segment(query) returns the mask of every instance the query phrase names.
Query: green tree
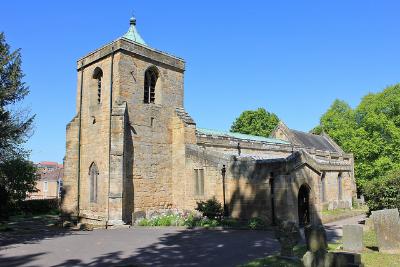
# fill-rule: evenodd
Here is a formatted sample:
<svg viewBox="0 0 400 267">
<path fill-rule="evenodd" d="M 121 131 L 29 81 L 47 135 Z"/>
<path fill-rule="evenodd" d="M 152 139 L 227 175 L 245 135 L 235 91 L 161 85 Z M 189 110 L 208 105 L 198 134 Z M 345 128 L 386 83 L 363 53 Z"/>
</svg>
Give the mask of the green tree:
<svg viewBox="0 0 400 267">
<path fill-rule="evenodd" d="M 18 108 L 16 104 L 22 100 L 29 93 L 29 89 L 22 80 L 24 76 L 21 67 L 22 62 L 21 58 L 20 49 L 10 52 L 10 47 L 6 42 L 4 33 L 0 33 L 0 192 L 1 196 L 0 203 L 0 213 L 4 216 L 6 210 L 10 203 L 20 201 L 26 197 L 26 193 L 34 191 L 35 179 L 35 169 L 32 163 L 26 160 L 28 153 L 22 146 L 30 135 L 34 116 L 30 116 L 28 112 Z"/>
<path fill-rule="evenodd" d="M 317 133 L 323 131 L 330 135 L 346 152 L 350 152 L 354 154 L 355 162 L 355 173 L 358 186 L 362 189 L 367 182 L 383 176 L 392 171 L 400 168 L 400 84 L 388 87 L 379 93 L 366 95 L 355 109 L 351 109 L 349 105 L 342 101 L 336 100 L 326 113 L 321 116 L 320 123 L 313 131 Z"/>
<path fill-rule="evenodd" d="M 390 172 L 386 175 L 382 177 L 375 179 L 368 183 L 364 184 L 364 191 L 368 206 L 371 211 L 378 210 L 386 208 L 395 208 L 400 209 L 400 170 L 395 170 Z"/>
<path fill-rule="evenodd" d="M 235 132 L 260 136 L 268 137 L 277 125 L 279 122 L 279 118 L 273 113 L 268 112 L 263 108 L 258 108 L 256 111 L 250 110 L 242 112 L 240 116 L 234 121 L 231 127 L 231 132 Z"/>
<path fill-rule="evenodd" d="M 36 190 L 35 186 L 37 178 L 35 166 L 29 161 L 24 159 L 20 157 L 16 157 L 15 159 L 10 159 L 6 161 L 0 163 L 0 173 L 1 171 L 0 180 L 0 218 L 7 218 L 10 212 L 10 208 L 14 208 L 18 206 L 18 204 L 26 198 L 29 192 L 35 192 Z"/>
<path fill-rule="evenodd" d="M 324 113 L 320 120 L 320 125 L 314 128 L 312 132 L 316 134 L 320 134 L 324 132 L 328 133 L 340 146 L 346 146 L 348 140 L 352 138 L 356 126 L 354 118 L 354 110 L 344 101 L 336 99 L 327 111 L 328 112 Z"/>
</svg>

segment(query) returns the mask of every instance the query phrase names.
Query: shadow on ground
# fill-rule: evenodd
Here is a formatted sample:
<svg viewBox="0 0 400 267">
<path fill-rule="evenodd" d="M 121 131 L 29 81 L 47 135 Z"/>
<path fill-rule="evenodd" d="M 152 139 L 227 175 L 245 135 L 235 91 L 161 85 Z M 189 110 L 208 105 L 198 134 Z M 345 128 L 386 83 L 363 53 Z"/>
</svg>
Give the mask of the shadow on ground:
<svg viewBox="0 0 400 267">
<path fill-rule="evenodd" d="M 124 251 L 116 251 L 104 254 L 97 257 L 88 257 L 92 261 L 86 261 L 81 257 L 77 255 L 75 259 L 64 259 L 64 261 L 51 263 L 51 257 L 43 254 L 54 254 L 51 252 L 46 252 L 18 257 L 7 257 L 7 255 L 0 256 L 0 263 L 7 263 L 7 266 L 43 266 L 41 262 L 43 259 L 36 261 L 42 255 L 49 260 L 45 266 L 222 266 L 236 266 L 247 262 L 255 258 L 264 257 L 276 252 L 279 248 L 279 244 L 273 237 L 273 233 L 265 231 L 254 231 L 232 230 L 227 231 L 213 230 L 182 230 L 171 233 L 166 233 L 159 237 L 157 241 L 147 246 L 141 248 L 139 247 L 134 249 L 130 248 Z M 122 234 L 136 236 L 132 229 L 126 229 Z M 81 249 L 88 249 L 86 246 Z M 37 263 L 37 265 L 31 265 Z"/>
<path fill-rule="evenodd" d="M 18 217 L 12 220 L 7 222 L 8 230 L 0 232 L 0 252 L 5 249 L 11 247 L 16 244 L 24 244 L 35 243 L 39 242 L 44 239 L 58 237 L 68 235 L 74 232 L 68 229 L 55 226 L 56 221 L 58 220 L 58 216 L 44 215 L 42 216 L 22 217 Z"/>
<path fill-rule="evenodd" d="M 113 264 L 112 266 L 233 266 L 261 256 L 269 255 L 276 250 L 279 246 L 269 233 L 258 231 L 249 232 L 245 236 L 243 231 L 224 231 L 202 230 L 184 230 L 177 233 L 167 234 L 160 238 L 158 242 L 146 247 L 138 249 L 134 254 L 124 259 L 121 258 L 121 253 L 117 252 L 107 254 L 97 258 L 88 265 L 83 264 L 76 260 L 72 260 L 62 263 L 58 266 L 109 266 Z"/>
</svg>

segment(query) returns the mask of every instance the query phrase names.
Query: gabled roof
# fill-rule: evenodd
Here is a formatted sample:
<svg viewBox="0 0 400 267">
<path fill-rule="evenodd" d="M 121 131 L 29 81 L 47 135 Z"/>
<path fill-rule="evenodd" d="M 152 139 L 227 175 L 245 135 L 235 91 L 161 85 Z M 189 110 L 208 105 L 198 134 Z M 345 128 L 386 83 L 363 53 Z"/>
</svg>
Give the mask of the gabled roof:
<svg viewBox="0 0 400 267">
<path fill-rule="evenodd" d="M 275 138 L 266 137 L 237 133 L 214 130 L 203 128 L 196 128 L 196 130 L 198 134 L 215 136 L 218 137 L 225 137 L 237 139 L 241 140 L 252 141 L 263 142 L 268 143 L 279 144 L 283 144 L 287 145 L 290 144 L 289 142 Z"/>
<path fill-rule="evenodd" d="M 46 174 L 41 174 L 40 180 L 45 181 L 58 181 L 60 178 L 62 181 L 63 175 L 63 169 L 61 168 L 62 169 L 58 169 L 45 173 Z"/>
<path fill-rule="evenodd" d="M 56 162 L 47 161 L 43 161 L 37 164 L 38 166 L 49 167 L 57 167 L 60 165 Z"/>
<path fill-rule="evenodd" d="M 271 134 L 271 137 L 278 137 L 286 140 L 293 145 L 299 146 L 305 148 L 312 148 L 317 150 L 333 152 L 344 153 L 342 149 L 326 134 L 324 133 L 320 135 L 313 134 L 291 129 L 289 129 L 281 120 L 279 123 Z"/>
<path fill-rule="evenodd" d="M 293 134 L 298 141 L 305 147 L 310 148 L 314 148 L 318 150 L 327 151 L 337 152 L 336 148 L 331 144 L 328 141 L 324 136 L 303 132 L 291 129 L 292 134 Z"/>
</svg>

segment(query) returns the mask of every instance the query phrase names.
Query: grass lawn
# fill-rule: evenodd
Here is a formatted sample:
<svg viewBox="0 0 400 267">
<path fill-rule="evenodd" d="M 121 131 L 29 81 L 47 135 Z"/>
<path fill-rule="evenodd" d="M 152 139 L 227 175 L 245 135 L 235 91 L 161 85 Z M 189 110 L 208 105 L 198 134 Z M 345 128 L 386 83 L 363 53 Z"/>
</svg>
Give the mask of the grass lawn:
<svg viewBox="0 0 400 267">
<path fill-rule="evenodd" d="M 364 232 L 364 249 L 361 255 L 362 261 L 366 267 L 396 267 L 400 266 L 400 254 L 391 254 L 379 253 L 375 234 L 373 231 Z M 272 255 L 267 257 L 259 259 L 256 259 L 247 263 L 240 267 L 277 267 L 281 266 L 286 267 L 299 267 L 303 266 L 300 260 L 296 261 L 288 260 L 280 258 L 278 255 Z M 294 250 L 295 255 L 300 259 L 302 258 L 306 251 L 305 245 L 297 245 Z M 330 243 L 328 249 L 330 251 L 341 251 L 341 243 Z"/>
<path fill-rule="evenodd" d="M 367 213 L 368 209 L 365 205 L 364 207 L 349 209 L 341 209 L 327 210 L 323 210 L 322 213 L 322 219 L 323 223 L 326 223 L 338 220 L 349 217 L 357 216 L 358 215 Z"/>
<path fill-rule="evenodd" d="M 362 260 L 366 267 L 372 266 L 387 267 L 395 267 L 400 266 L 400 254 L 391 254 L 379 253 L 378 250 L 375 232 L 373 231 L 365 231 L 364 234 L 364 250 L 361 256 Z"/>
</svg>

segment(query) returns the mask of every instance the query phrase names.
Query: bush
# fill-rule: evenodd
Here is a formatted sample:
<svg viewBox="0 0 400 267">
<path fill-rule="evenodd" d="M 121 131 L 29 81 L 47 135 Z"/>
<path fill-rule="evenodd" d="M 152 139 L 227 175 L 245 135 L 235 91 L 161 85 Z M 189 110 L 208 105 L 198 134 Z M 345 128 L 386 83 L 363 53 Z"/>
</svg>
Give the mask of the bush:
<svg viewBox="0 0 400 267">
<path fill-rule="evenodd" d="M 57 199 L 37 199 L 33 200 L 27 200 L 17 203 L 14 208 L 14 212 L 18 213 L 31 214 L 35 214 L 54 213 L 58 213 L 59 209 L 59 200 Z"/>
<path fill-rule="evenodd" d="M 163 215 L 158 216 L 148 219 L 144 218 L 138 222 L 138 226 L 186 226 L 190 228 L 199 227 L 210 227 L 210 228 L 218 226 L 222 224 L 218 220 L 199 216 L 193 213 L 189 213 L 185 214 Z"/>
<path fill-rule="evenodd" d="M 201 201 L 197 202 L 197 206 L 196 210 L 200 212 L 204 216 L 211 219 L 215 219 L 220 220 L 223 213 L 223 211 L 222 204 L 216 200 L 215 196 L 214 198 L 210 199 L 206 201 Z"/>
<path fill-rule="evenodd" d="M 255 218 L 251 218 L 248 223 L 248 228 L 254 230 L 258 229 L 262 229 L 266 227 L 264 220 L 262 220 L 262 219 L 258 217 L 253 217 Z"/>
<path fill-rule="evenodd" d="M 184 226 L 184 218 L 179 215 L 163 215 L 155 217 L 154 217 L 150 219 L 143 219 L 138 222 L 139 227 L 140 226 Z"/>
<path fill-rule="evenodd" d="M 363 187 L 364 191 L 364 195 L 368 206 L 370 211 L 385 209 L 396 208 L 400 209 L 400 170 L 396 170 L 383 177 L 381 177 L 365 183 Z"/>
<path fill-rule="evenodd" d="M 199 216 L 194 215 L 196 214 L 190 213 L 184 220 L 184 226 L 186 226 L 190 228 L 195 228 L 193 227 L 201 226 L 201 222 L 203 218 Z"/>
</svg>

